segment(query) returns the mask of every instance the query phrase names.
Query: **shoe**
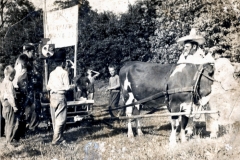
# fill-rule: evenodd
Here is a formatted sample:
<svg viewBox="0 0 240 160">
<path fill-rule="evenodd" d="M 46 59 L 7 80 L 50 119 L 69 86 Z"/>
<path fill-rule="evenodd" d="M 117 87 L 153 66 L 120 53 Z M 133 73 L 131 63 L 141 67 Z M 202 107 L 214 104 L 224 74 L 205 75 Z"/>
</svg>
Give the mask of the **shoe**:
<svg viewBox="0 0 240 160">
<path fill-rule="evenodd" d="M 55 145 L 61 145 L 66 146 L 67 144 L 68 143 L 64 140 L 60 140 L 56 142 L 54 142 L 50 143 L 54 146 Z"/>
<path fill-rule="evenodd" d="M 6 147 L 11 150 L 15 149 L 16 147 L 16 145 L 11 143 L 8 143 Z"/>
<path fill-rule="evenodd" d="M 64 140 L 60 143 L 60 145 L 65 146 L 67 146 L 68 143 Z"/>
</svg>

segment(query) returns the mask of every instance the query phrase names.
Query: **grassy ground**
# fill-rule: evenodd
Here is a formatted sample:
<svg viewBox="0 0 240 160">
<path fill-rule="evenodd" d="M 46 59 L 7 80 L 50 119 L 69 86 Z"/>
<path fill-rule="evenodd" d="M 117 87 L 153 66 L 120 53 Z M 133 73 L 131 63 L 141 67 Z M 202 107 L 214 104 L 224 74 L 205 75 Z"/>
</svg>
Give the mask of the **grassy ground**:
<svg viewBox="0 0 240 160">
<path fill-rule="evenodd" d="M 64 135 L 68 143 L 65 145 L 53 146 L 51 145 L 52 135 L 52 131 L 41 128 L 40 132 L 32 135 L 27 134 L 26 139 L 24 139 L 15 147 L 8 146 L 2 142 L 6 140 L 3 136 L 0 140 L 0 160 L 17 159 L 27 159 L 67 160 L 90 160 L 94 159 L 111 160 L 123 160 L 127 159 L 132 160 L 156 159 L 183 160 L 187 159 L 191 160 L 218 159 L 239 159 L 240 151 L 240 132 L 239 134 L 240 123 L 236 123 L 233 125 L 225 126 L 221 126 L 220 138 L 216 139 L 209 139 L 209 133 L 205 131 L 205 127 L 204 123 L 199 123 L 194 137 L 184 144 L 179 143 L 174 147 L 170 147 L 168 141 L 171 130 L 168 117 L 157 117 L 153 118 L 142 119 L 142 123 L 144 136 L 131 139 L 127 138 L 127 127 L 125 121 L 117 121 L 111 122 L 112 127 L 100 122 L 80 122 L 79 124 L 68 126 Z M 107 104 L 108 93 L 105 91 L 107 83 L 99 82 L 96 87 L 95 103 L 96 109 L 106 108 Z M 161 111 L 157 113 L 167 113 L 166 109 Z"/>
</svg>

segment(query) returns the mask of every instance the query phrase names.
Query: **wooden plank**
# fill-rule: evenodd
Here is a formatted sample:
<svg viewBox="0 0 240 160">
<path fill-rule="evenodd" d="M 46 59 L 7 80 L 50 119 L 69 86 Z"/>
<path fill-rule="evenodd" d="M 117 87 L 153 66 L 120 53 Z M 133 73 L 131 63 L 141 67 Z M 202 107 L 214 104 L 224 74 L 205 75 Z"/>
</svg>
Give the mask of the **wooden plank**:
<svg viewBox="0 0 240 160">
<path fill-rule="evenodd" d="M 67 102 L 67 106 L 83 105 L 86 104 L 94 104 L 94 100 L 86 100 L 82 101 L 69 101 Z M 49 103 L 41 103 L 42 106 L 48 106 L 51 104 Z"/>
<path fill-rule="evenodd" d="M 199 111 L 197 112 L 192 112 L 191 114 L 188 112 L 182 112 L 172 113 L 156 114 L 155 114 L 139 115 L 127 117 L 93 117 L 93 120 L 122 120 L 131 119 L 144 118 L 159 117 L 174 116 L 188 115 L 193 116 L 196 114 L 216 114 L 220 112 L 218 111 Z"/>
<path fill-rule="evenodd" d="M 67 104 L 69 106 L 80 105 L 89 104 L 93 104 L 94 102 L 94 100 L 85 100 L 83 101 L 68 101 Z"/>
<path fill-rule="evenodd" d="M 67 115 L 69 115 L 81 113 L 87 113 L 87 111 L 77 111 L 75 112 L 67 112 Z"/>
</svg>

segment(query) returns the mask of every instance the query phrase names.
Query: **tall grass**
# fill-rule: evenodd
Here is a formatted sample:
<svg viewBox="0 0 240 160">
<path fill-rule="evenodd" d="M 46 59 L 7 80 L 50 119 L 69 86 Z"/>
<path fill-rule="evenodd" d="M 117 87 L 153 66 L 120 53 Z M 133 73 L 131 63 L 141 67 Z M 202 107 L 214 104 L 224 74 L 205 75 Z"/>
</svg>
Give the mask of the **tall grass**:
<svg viewBox="0 0 240 160">
<path fill-rule="evenodd" d="M 180 160 L 187 160 L 226 159 L 239 159 L 240 151 L 240 132 L 239 134 L 240 123 L 237 122 L 231 125 L 225 126 L 221 126 L 219 136 L 217 139 L 209 139 L 209 133 L 205 132 L 205 126 L 203 125 L 198 127 L 193 138 L 185 143 L 178 142 L 176 146 L 169 146 L 169 136 L 171 131 L 171 127 L 169 121 L 169 117 L 156 117 L 152 118 L 142 119 L 142 128 L 144 135 L 143 137 L 136 137 L 130 140 L 127 136 L 127 130 L 126 121 L 115 121 L 111 123 L 113 127 L 112 128 L 100 122 L 80 122 L 78 125 L 68 126 L 64 134 L 68 145 L 51 146 L 52 135 L 52 131 L 48 131 L 44 129 L 40 130 L 40 133 L 32 135 L 27 135 L 26 139 L 24 139 L 15 147 L 6 146 L 3 142 L 6 138 L 2 137 L 0 139 L 0 159 L 3 160 L 60 160 L 90 160 L 94 159 L 111 160 L 143 160 L 147 159 Z M 104 85 L 100 88 L 96 88 L 97 91 L 96 98 L 101 96 L 102 104 L 107 104 L 107 99 L 105 94 Z M 158 111 L 164 113 L 168 111 Z M 104 91 L 104 95 L 100 93 Z"/>
</svg>

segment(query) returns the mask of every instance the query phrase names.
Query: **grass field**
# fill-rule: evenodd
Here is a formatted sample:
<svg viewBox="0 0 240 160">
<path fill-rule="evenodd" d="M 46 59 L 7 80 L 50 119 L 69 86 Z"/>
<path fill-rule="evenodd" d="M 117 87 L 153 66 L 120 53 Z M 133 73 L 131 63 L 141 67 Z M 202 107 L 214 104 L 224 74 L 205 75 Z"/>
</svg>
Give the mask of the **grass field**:
<svg viewBox="0 0 240 160">
<path fill-rule="evenodd" d="M 168 160 L 190 160 L 221 159 L 239 159 L 240 153 L 240 131 L 239 133 L 240 123 L 237 122 L 232 125 L 220 126 L 219 138 L 215 139 L 209 139 L 209 133 L 205 131 L 205 123 L 198 123 L 195 135 L 187 142 L 183 144 L 179 142 L 175 147 L 170 147 L 168 141 L 171 130 L 171 127 L 169 121 L 169 117 L 156 117 L 154 118 L 142 119 L 143 133 L 146 134 L 142 137 L 136 137 L 132 139 L 127 138 L 127 127 L 125 121 L 118 121 L 110 122 L 111 127 L 99 121 L 97 122 L 81 122 L 75 125 L 67 126 L 66 131 L 64 134 L 67 142 L 66 145 L 51 146 L 52 132 L 44 128 L 40 128 L 40 132 L 31 135 L 27 134 L 26 138 L 21 140 L 20 143 L 13 147 L 4 144 L 5 138 L 1 136 L 0 151 L 0 160 L 16 159 L 33 160 L 38 159 L 43 160 L 91 160 L 95 159 L 110 160 L 123 160 L 127 159 L 132 160 L 159 159 Z M 106 84 L 102 82 L 99 82 L 96 87 L 95 102 L 95 109 L 105 108 L 107 104 L 108 93 L 105 92 Z M 166 113 L 166 110 L 162 110 L 157 113 Z"/>
</svg>

